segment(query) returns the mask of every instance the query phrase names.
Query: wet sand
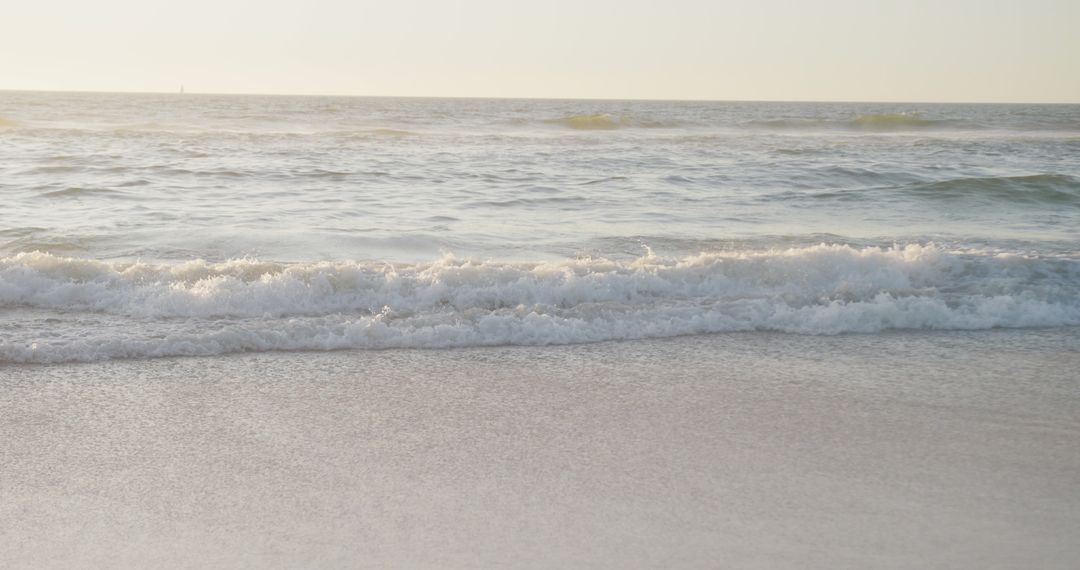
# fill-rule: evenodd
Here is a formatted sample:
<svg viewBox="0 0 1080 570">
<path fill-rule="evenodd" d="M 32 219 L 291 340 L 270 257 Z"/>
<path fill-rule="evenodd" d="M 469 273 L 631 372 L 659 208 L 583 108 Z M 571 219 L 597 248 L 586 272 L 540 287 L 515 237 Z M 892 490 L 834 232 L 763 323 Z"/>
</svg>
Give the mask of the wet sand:
<svg viewBox="0 0 1080 570">
<path fill-rule="evenodd" d="M 0 368 L 0 568 L 333 568 L 356 567 L 461 568 L 1076 568 L 1080 559 L 1080 329 L 881 334 L 826 337 L 751 333 L 557 347 L 275 353 Z"/>
</svg>

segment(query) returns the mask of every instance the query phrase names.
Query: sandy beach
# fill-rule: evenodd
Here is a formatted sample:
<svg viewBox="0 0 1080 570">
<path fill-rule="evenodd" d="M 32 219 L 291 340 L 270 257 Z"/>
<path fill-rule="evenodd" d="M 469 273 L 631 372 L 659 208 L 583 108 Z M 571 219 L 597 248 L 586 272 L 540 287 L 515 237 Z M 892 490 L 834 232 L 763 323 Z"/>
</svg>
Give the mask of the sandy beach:
<svg viewBox="0 0 1080 570">
<path fill-rule="evenodd" d="M 462 568 L 1074 568 L 1080 551 L 1080 329 L 908 333 L 826 337 L 749 333 L 570 346 L 243 354 L 216 358 L 176 358 L 46 366 L 10 365 L 0 370 L 0 566 L 11 568 L 326 568 L 359 567 Z"/>
</svg>

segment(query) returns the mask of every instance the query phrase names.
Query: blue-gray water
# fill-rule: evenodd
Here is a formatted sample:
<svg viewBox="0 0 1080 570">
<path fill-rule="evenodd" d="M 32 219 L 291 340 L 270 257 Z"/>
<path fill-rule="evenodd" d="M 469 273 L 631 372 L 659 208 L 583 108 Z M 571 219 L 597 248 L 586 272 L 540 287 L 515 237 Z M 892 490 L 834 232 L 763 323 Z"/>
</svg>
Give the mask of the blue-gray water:
<svg viewBox="0 0 1080 570">
<path fill-rule="evenodd" d="M 266 350 L 554 344 L 748 330 L 773 330 L 799 334 L 874 333 L 890 329 L 963 329 L 1080 326 L 1080 106 L 588 101 L 85 94 L 2 92 L 0 101 L 0 362 L 46 362 Z"/>
</svg>

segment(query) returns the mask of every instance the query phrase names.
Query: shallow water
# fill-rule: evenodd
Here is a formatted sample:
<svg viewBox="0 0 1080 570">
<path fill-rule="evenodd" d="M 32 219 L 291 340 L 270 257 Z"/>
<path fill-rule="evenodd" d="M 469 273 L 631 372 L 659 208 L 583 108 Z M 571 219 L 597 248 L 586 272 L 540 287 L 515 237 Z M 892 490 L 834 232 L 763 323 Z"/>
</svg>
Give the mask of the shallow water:
<svg viewBox="0 0 1080 570">
<path fill-rule="evenodd" d="M 0 362 L 46 362 L 283 349 L 372 348 L 574 343 L 743 330 L 823 334 L 906 330 L 1080 325 L 1080 106 L 586 101 L 91 94 L 0 92 Z"/>
</svg>

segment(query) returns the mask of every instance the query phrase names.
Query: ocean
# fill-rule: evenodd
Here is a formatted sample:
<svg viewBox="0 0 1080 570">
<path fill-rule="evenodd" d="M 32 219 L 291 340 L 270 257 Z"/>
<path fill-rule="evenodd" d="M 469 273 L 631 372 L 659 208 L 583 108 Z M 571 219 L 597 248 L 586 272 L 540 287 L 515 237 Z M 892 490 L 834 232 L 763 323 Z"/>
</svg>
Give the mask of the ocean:
<svg viewBox="0 0 1080 570">
<path fill-rule="evenodd" d="M 890 329 L 961 329 L 1080 326 L 1080 106 L 513 100 L 45 93 L 0 93 L 0 362 L 59 362 L 261 351 L 570 344 L 736 331 L 780 331 L 796 334 L 878 333 Z"/>
<path fill-rule="evenodd" d="M 79 568 L 1075 568 L 1080 557 L 1080 141 L 1080 105 L 610 101 L 0 92 L 0 522 L 0 567 Z"/>
</svg>

